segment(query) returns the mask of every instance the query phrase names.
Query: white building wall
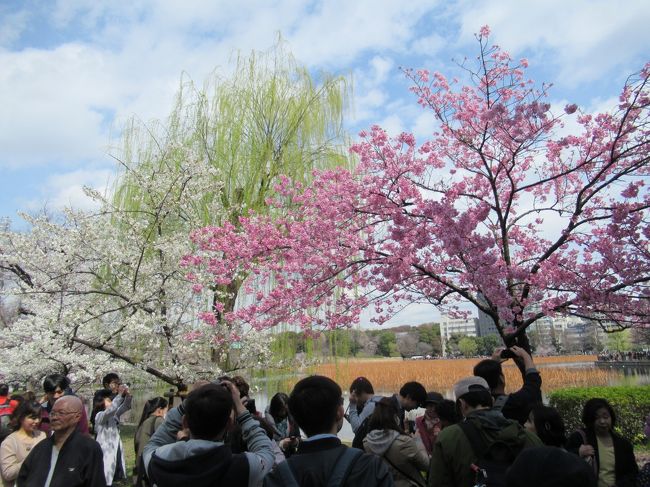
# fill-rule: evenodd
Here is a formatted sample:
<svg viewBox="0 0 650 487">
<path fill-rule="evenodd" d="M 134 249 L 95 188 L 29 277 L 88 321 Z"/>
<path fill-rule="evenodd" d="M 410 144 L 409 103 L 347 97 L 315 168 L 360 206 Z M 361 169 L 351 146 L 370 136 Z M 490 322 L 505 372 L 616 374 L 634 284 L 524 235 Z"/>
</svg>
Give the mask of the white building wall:
<svg viewBox="0 0 650 487">
<path fill-rule="evenodd" d="M 450 336 L 455 335 L 470 336 L 475 337 L 479 336 L 478 331 L 478 318 L 453 318 L 448 315 L 444 314 L 441 317 L 440 327 L 442 347 L 443 356 L 446 356 L 446 343 Z"/>
</svg>

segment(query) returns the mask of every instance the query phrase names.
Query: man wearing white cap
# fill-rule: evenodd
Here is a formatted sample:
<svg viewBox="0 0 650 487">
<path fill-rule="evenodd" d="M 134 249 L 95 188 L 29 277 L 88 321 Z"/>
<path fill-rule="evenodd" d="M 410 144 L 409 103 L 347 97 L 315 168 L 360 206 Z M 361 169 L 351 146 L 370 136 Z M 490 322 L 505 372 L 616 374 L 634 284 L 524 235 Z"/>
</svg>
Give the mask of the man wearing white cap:
<svg viewBox="0 0 650 487">
<path fill-rule="evenodd" d="M 542 446 L 541 440 L 535 435 L 526 431 L 518 422 L 505 418 L 500 411 L 491 409 L 493 400 L 487 382 L 481 377 L 472 376 L 462 379 L 454 385 L 454 393 L 458 407 L 464 419 L 461 423 L 449 426 L 440 432 L 432 453 L 428 482 L 428 487 L 471 487 L 485 481 L 486 474 L 492 482 L 498 477 L 505 476 L 505 470 L 514 459 L 521 449 L 534 446 Z"/>
</svg>

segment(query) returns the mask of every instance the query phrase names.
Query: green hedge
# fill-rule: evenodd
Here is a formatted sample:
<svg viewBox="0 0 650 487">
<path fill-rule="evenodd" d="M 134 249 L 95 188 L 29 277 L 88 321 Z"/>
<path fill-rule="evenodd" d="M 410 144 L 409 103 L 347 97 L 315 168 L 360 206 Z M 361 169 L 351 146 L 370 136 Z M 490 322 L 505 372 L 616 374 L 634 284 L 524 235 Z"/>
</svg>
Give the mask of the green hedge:
<svg viewBox="0 0 650 487">
<path fill-rule="evenodd" d="M 574 431 L 582 427 L 581 419 L 583 406 L 588 399 L 595 398 L 604 398 L 611 404 L 615 411 L 617 419 L 615 430 L 634 443 L 641 443 L 645 437 L 643 432 L 646 418 L 650 412 L 650 386 L 619 386 L 615 387 L 592 387 L 560 389 L 549 393 L 550 405 L 558 409 L 565 422 L 568 436 Z"/>
</svg>

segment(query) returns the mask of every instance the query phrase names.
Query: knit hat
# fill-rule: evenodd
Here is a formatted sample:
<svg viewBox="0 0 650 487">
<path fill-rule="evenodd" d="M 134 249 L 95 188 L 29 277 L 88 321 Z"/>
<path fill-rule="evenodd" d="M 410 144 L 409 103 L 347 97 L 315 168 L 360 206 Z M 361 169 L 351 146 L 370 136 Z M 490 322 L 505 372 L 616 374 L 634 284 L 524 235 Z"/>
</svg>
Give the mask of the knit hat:
<svg viewBox="0 0 650 487">
<path fill-rule="evenodd" d="M 454 397 L 457 399 L 470 392 L 484 390 L 489 392 L 490 390 L 489 386 L 485 379 L 481 377 L 475 376 L 471 376 L 460 380 L 455 384 L 453 388 L 454 392 Z"/>
<path fill-rule="evenodd" d="M 444 400 L 444 396 L 441 394 L 437 392 L 428 392 L 424 404 L 436 404 Z"/>
<path fill-rule="evenodd" d="M 593 487 L 597 485 L 593 469 L 581 458 L 560 448 L 545 446 L 525 449 L 519 454 L 507 472 L 506 477 L 506 487 Z"/>
</svg>

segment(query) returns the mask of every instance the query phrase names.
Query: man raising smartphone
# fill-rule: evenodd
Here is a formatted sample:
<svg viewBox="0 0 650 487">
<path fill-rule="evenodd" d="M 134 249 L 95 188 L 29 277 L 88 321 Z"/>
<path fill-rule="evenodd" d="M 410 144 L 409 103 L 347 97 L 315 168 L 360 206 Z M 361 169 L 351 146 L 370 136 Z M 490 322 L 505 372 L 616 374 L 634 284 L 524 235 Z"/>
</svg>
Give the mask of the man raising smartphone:
<svg viewBox="0 0 650 487">
<path fill-rule="evenodd" d="M 475 376 L 483 377 L 489 385 L 494 401 L 494 409 L 500 410 L 506 418 L 516 420 L 522 425 L 526 422 L 531 406 L 542 402 L 541 386 L 542 380 L 530 354 L 524 349 L 518 346 L 514 346 L 507 349 L 500 347 L 495 350 L 491 359 L 483 360 L 475 365 L 473 372 Z M 501 365 L 509 354 L 503 352 L 509 352 L 522 373 L 523 385 L 518 391 L 510 394 L 505 393 L 506 382 Z"/>
</svg>

